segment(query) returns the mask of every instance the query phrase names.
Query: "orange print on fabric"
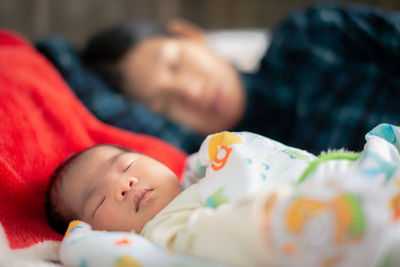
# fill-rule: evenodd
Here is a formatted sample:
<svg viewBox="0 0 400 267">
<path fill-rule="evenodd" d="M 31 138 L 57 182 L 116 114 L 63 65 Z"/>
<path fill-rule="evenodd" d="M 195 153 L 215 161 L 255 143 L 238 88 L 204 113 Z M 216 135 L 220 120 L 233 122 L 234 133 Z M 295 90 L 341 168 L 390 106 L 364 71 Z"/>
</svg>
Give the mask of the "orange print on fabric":
<svg viewBox="0 0 400 267">
<path fill-rule="evenodd" d="M 393 215 L 392 220 L 395 221 L 399 220 L 400 218 L 400 192 L 399 192 L 391 198 L 389 202 L 389 205 L 392 211 Z M 395 178 L 394 180 L 394 184 L 398 187 L 400 187 L 400 180 L 399 178 Z"/>
<path fill-rule="evenodd" d="M 400 193 L 398 193 L 398 194 L 391 198 L 390 203 L 391 208 L 393 213 L 393 221 L 398 221 L 396 220 L 400 219 Z"/>
<path fill-rule="evenodd" d="M 79 220 L 74 220 L 70 222 L 66 232 L 64 236 L 65 239 L 70 233 L 73 228 L 81 224 L 81 221 Z"/>
<path fill-rule="evenodd" d="M 349 241 L 357 241 L 361 238 L 365 231 L 365 220 L 360 202 L 359 202 L 358 198 L 349 194 L 341 194 L 328 201 L 324 201 L 313 199 L 300 197 L 294 200 L 290 205 L 286 213 L 286 228 L 290 231 L 296 234 L 301 234 L 304 228 L 304 226 L 307 222 L 325 212 L 329 211 L 333 212 L 335 221 L 333 232 L 334 241 L 336 245 L 340 245 Z"/>
<path fill-rule="evenodd" d="M 221 146 L 220 150 L 218 154 L 211 165 L 212 169 L 216 171 L 217 171 L 223 168 L 225 165 L 227 161 L 232 150 L 232 148 L 230 147 L 225 146 Z M 222 154 L 223 154 L 223 157 L 221 158 L 217 157 Z M 221 153 L 221 151 L 225 151 L 225 153 Z"/>
<path fill-rule="evenodd" d="M 236 134 L 226 131 L 224 132 L 218 133 L 211 136 L 208 147 L 209 159 L 212 163 L 211 165 L 212 169 L 216 171 L 222 169 L 225 165 L 227 161 L 232 150 L 231 145 L 236 144 L 243 143 L 243 140 Z"/>
<path fill-rule="evenodd" d="M 342 260 L 342 258 L 339 254 L 339 256 L 335 256 L 328 258 L 323 259 L 321 262 L 321 266 L 326 267 L 331 267 L 339 265 L 339 264 Z"/>
<path fill-rule="evenodd" d="M 284 254 L 288 255 L 292 255 L 294 254 L 296 250 L 296 246 L 292 243 L 287 243 L 283 246 L 283 250 Z"/>
<path fill-rule="evenodd" d="M 131 244 L 131 240 L 127 238 L 123 238 L 123 239 L 115 241 L 114 243 L 116 246 L 129 245 Z"/>
</svg>

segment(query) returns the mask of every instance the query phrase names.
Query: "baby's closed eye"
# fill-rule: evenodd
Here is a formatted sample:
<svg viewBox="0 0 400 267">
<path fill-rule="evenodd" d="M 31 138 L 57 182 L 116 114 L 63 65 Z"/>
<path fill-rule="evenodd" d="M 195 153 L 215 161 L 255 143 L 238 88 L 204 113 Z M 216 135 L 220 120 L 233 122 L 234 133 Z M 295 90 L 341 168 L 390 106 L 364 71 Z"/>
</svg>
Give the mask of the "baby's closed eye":
<svg viewBox="0 0 400 267">
<path fill-rule="evenodd" d="M 103 196 L 103 197 L 96 207 L 92 214 L 92 218 L 93 218 L 95 214 L 98 209 L 104 202 L 106 198 L 106 196 Z"/>
<path fill-rule="evenodd" d="M 124 172 L 126 172 L 132 165 L 134 161 L 133 159 L 126 167 L 123 171 Z"/>
</svg>

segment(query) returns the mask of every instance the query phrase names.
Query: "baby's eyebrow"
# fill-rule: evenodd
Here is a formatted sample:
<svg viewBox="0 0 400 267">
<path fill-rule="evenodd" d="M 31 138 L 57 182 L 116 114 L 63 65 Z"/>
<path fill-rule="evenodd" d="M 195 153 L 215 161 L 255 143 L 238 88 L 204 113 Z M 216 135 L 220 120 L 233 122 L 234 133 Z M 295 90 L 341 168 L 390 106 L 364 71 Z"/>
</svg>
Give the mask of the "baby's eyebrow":
<svg viewBox="0 0 400 267">
<path fill-rule="evenodd" d="M 125 151 L 121 151 L 121 152 L 113 156 L 107 160 L 110 166 L 112 166 L 114 163 L 115 165 L 115 163 L 120 156 L 125 153 Z"/>
</svg>

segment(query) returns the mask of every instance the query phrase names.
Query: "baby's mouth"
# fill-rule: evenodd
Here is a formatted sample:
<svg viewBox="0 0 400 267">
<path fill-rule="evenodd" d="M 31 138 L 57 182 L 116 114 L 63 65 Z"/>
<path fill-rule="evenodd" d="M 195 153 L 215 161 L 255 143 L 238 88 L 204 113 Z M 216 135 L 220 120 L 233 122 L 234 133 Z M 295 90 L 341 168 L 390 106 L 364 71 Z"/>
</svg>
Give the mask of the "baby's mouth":
<svg viewBox="0 0 400 267">
<path fill-rule="evenodd" d="M 140 208 L 141 203 L 148 198 L 151 194 L 153 190 L 153 189 L 146 188 L 142 188 L 138 190 L 137 190 L 134 195 L 133 200 L 135 205 L 135 209 L 137 213 L 138 212 Z"/>
</svg>

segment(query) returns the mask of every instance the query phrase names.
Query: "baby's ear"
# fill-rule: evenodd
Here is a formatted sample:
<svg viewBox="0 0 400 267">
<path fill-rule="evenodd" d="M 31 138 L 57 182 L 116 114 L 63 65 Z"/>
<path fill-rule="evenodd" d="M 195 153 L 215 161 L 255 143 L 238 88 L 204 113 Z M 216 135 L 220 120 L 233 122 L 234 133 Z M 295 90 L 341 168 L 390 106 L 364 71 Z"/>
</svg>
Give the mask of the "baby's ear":
<svg viewBox="0 0 400 267">
<path fill-rule="evenodd" d="M 189 38 L 193 40 L 198 41 L 204 43 L 206 43 L 206 39 L 205 34 L 202 28 L 184 19 L 180 18 L 173 18 L 168 21 L 166 26 L 168 33 L 182 37 Z"/>
</svg>

